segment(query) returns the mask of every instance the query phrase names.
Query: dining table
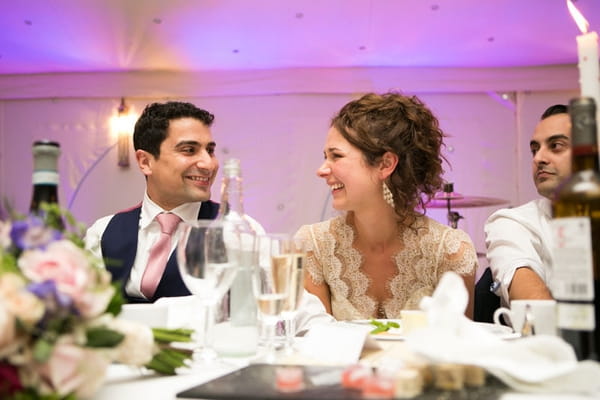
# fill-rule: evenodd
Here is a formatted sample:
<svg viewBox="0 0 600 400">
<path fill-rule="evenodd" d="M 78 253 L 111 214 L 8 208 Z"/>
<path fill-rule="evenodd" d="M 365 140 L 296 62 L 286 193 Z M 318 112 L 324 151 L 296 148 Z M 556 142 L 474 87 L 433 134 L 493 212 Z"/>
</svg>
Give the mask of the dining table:
<svg viewBox="0 0 600 400">
<path fill-rule="evenodd" d="M 177 397 L 183 392 L 189 389 L 213 380 L 258 362 L 257 356 L 250 357 L 227 357 L 219 359 L 217 363 L 199 366 L 194 364 L 193 368 L 183 368 L 176 375 L 168 376 L 156 374 L 143 368 L 134 367 L 118 364 L 114 364 L 109 367 L 105 382 L 91 400 L 114 400 L 138 398 L 144 400 L 179 400 L 192 399 L 185 397 Z M 575 393 L 524 393 L 506 387 L 498 392 L 496 398 L 502 400 L 588 400 L 600 398 L 600 393 L 592 395 L 587 395 Z M 363 363 L 373 363 L 394 351 L 395 347 L 402 344 L 394 341 L 385 341 L 380 343 L 380 349 L 364 349 L 359 360 Z M 319 361 L 296 353 L 278 356 L 275 363 L 282 365 L 319 365 Z M 458 392 L 446 392 L 443 399 L 462 399 L 466 398 L 464 393 Z M 293 399 L 289 393 L 283 393 L 281 399 Z M 300 344 L 303 338 L 296 338 Z"/>
</svg>

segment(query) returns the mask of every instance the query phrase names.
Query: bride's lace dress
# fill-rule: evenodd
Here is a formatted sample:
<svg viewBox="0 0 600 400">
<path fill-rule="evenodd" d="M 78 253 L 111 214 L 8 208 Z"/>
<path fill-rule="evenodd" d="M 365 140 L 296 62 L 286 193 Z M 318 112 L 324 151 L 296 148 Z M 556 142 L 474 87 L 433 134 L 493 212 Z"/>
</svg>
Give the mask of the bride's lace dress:
<svg viewBox="0 0 600 400">
<path fill-rule="evenodd" d="M 301 227 L 296 236 L 307 241 L 309 247 L 306 268 L 314 284 L 321 285 L 325 283 L 329 286 L 333 316 L 339 320 L 375 318 L 382 310 L 387 318 L 399 318 L 401 309 L 416 309 L 423 296 L 431 295 L 444 272 L 454 271 L 462 275 L 473 273 L 477 266 L 477 256 L 471 239 L 464 231 L 451 228 L 425 216 L 419 217 L 417 224 L 418 230 L 406 229 L 402 234 L 403 247 L 394 257 L 398 273 L 386 283 L 391 295 L 380 304 L 367 294 L 371 279 L 362 271 L 362 254 L 353 247 L 354 237 L 354 229 L 348 222 L 345 214 L 326 221 Z"/>
</svg>

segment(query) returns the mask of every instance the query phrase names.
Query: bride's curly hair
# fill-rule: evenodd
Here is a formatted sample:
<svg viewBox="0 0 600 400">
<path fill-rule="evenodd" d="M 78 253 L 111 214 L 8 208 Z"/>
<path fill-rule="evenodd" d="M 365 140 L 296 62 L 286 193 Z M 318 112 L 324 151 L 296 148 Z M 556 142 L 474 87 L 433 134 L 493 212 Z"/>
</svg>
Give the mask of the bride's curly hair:
<svg viewBox="0 0 600 400">
<path fill-rule="evenodd" d="M 337 129 L 346 140 L 361 151 L 367 164 L 371 166 L 376 166 L 386 151 L 398 155 L 398 163 L 392 174 L 387 178 L 386 183 L 392 192 L 395 204 L 395 211 L 401 222 L 411 226 L 419 215 L 424 212 L 426 203 L 442 188 L 444 182 L 442 176 L 444 172 L 442 163 L 448 161 L 441 153 L 445 135 L 440 128 L 438 120 L 422 101 L 415 96 L 405 96 L 396 92 L 381 94 L 369 93 L 345 105 L 332 119 L 331 126 Z"/>
</svg>

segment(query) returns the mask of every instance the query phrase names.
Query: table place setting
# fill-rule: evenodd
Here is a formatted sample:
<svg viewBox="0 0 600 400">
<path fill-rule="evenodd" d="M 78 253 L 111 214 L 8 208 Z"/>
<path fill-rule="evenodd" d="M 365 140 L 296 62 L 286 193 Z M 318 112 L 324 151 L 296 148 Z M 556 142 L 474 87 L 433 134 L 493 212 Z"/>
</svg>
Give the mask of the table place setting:
<svg viewBox="0 0 600 400">
<path fill-rule="evenodd" d="M 577 362 L 571 347 L 558 336 L 540 334 L 524 337 L 508 326 L 473 322 L 463 315 L 467 299 L 462 280 L 453 273 L 445 275 L 432 296 L 424 299 L 419 310 L 411 310 L 413 316 L 395 320 L 366 320 L 314 323 L 303 337 L 297 337 L 293 353 L 279 352 L 271 363 L 263 363 L 260 348 L 254 357 L 222 357 L 227 362 L 194 370 L 193 374 L 183 368 L 176 376 L 160 377 L 147 371 L 119 365 L 111 366 L 106 384 L 93 400 L 103 400 L 126 393 L 152 392 L 147 399 L 208 398 L 277 399 L 279 395 L 297 399 L 317 398 L 326 394 L 332 398 L 365 398 L 360 390 L 344 386 L 344 376 L 359 365 L 378 384 L 390 383 L 389 379 L 378 380 L 388 371 L 395 371 L 394 386 L 407 377 L 397 371 L 410 371 L 417 366 L 426 366 L 424 378 L 429 379 L 413 397 L 426 399 L 445 390 L 438 387 L 441 374 L 454 374 L 454 366 L 460 370 L 486 371 L 476 387 L 467 386 L 466 374 L 462 393 L 466 391 L 476 398 L 526 399 L 555 398 L 593 398 L 600 393 L 600 365 L 594 361 Z M 193 305 L 193 298 L 174 298 L 148 307 L 166 308 L 167 326 L 180 322 L 179 313 L 186 314 Z M 401 398 L 388 388 L 386 393 L 379 395 L 385 398 Z M 385 333 L 398 337 L 394 340 L 382 338 Z M 226 389 L 234 381 L 241 387 Z M 283 377 L 295 377 L 293 382 L 286 382 Z M 454 383 L 451 379 L 445 383 L 451 388 Z"/>
<path fill-rule="evenodd" d="M 427 314 L 429 325 L 406 336 L 405 342 L 409 349 L 435 363 L 455 363 L 480 366 L 512 388 L 519 391 L 539 393 L 576 393 L 599 396 L 600 392 L 600 363 L 588 360 L 578 362 L 571 346 L 558 336 L 541 334 L 524 337 L 513 340 L 505 340 L 464 316 L 467 300 L 467 294 L 462 279 L 456 274 L 450 272 L 445 274 L 431 297 L 424 298 L 421 302 L 421 307 Z"/>
</svg>

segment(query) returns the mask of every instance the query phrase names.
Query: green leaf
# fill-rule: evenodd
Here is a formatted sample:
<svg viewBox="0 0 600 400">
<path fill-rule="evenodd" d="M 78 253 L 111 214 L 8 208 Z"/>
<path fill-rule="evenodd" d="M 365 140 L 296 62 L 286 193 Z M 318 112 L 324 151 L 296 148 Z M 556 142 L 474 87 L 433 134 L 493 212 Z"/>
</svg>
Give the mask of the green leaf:
<svg viewBox="0 0 600 400">
<path fill-rule="evenodd" d="M 371 324 L 377 327 L 381 327 L 385 326 L 385 324 L 377 320 L 373 319 L 371 319 L 370 321 L 370 325 Z"/>
<path fill-rule="evenodd" d="M 153 333 L 155 341 L 164 343 L 175 342 L 188 342 L 192 341 L 192 335 L 194 331 L 190 329 L 182 329 L 184 328 L 176 329 L 156 328 L 152 328 Z"/>
<path fill-rule="evenodd" d="M 109 303 L 107 307 L 106 312 L 114 316 L 116 316 L 120 314 L 123 305 L 125 301 L 122 294 L 122 286 L 120 282 L 115 282 L 111 284 L 114 288 L 114 294 Z"/>
<path fill-rule="evenodd" d="M 157 353 L 150 362 L 151 363 L 146 364 L 146 367 L 159 373 L 167 375 L 175 375 L 175 368 L 174 368 L 166 362 L 161 359 Z"/>
<path fill-rule="evenodd" d="M 33 356 L 35 360 L 42 363 L 47 361 L 52 353 L 53 347 L 53 343 L 43 338 L 39 338 L 35 343 L 33 349 Z"/>
<path fill-rule="evenodd" d="M 388 324 L 389 327 L 392 328 L 399 328 L 400 326 L 397 322 L 391 321 L 389 321 Z"/>
<path fill-rule="evenodd" d="M 124 335 L 119 332 L 110 329 L 105 327 L 93 327 L 86 330 L 86 346 L 95 348 L 108 347 L 108 348 L 117 346 L 124 339 Z"/>
</svg>

